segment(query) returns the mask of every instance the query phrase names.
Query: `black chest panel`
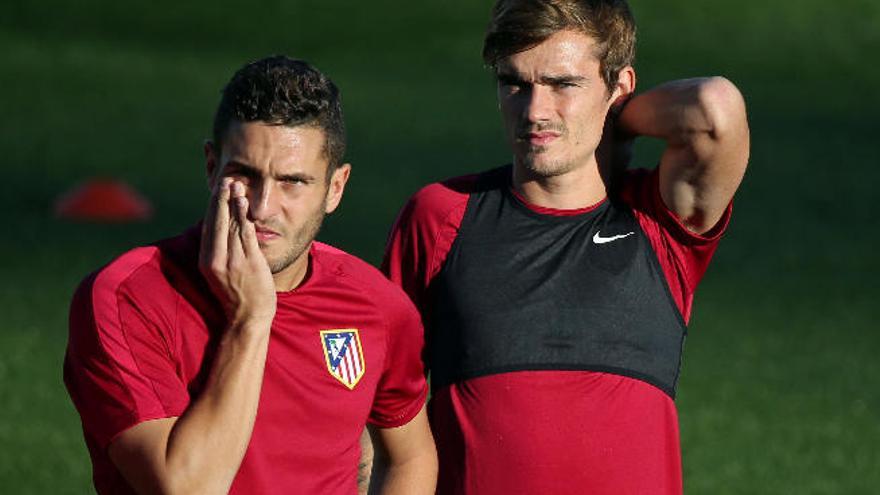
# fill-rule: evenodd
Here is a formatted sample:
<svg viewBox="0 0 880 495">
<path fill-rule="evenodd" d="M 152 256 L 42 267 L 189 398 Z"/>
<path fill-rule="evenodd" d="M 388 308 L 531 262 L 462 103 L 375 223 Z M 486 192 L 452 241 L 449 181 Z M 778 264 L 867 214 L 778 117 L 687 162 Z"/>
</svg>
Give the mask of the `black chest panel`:
<svg viewBox="0 0 880 495">
<path fill-rule="evenodd" d="M 455 382 L 486 375 L 523 370 L 579 370 L 602 371 L 638 378 L 656 386 L 674 398 L 686 328 L 672 299 L 654 251 L 629 207 L 609 200 L 590 212 L 569 217 L 540 215 L 519 202 L 509 191 L 510 166 L 484 173 L 478 192 L 471 194 L 460 230 L 441 270 L 429 288 L 434 302 L 427 322 L 432 386 L 436 389 Z"/>
</svg>

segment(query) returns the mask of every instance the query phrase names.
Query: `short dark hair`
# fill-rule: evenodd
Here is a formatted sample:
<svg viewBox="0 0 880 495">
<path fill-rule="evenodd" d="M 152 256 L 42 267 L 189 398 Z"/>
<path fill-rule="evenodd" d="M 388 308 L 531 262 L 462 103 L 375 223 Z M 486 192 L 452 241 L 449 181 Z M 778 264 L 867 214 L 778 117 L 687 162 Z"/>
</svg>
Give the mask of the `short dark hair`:
<svg viewBox="0 0 880 495">
<path fill-rule="evenodd" d="M 565 30 L 577 31 L 592 37 L 597 43 L 597 57 L 600 62 L 600 72 L 608 90 L 612 91 L 621 69 L 633 63 L 635 56 L 636 26 L 634 18 L 625 0 L 497 0 L 493 8 L 483 47 L 483 60 L 489 66 L 495 68 L 498 62 L 509 56 L 535 47 L 556 33 Z"/>
<path fill-rule="evenodd" d="M 277 55 L 264 58 L 247 64 L 238 70 L 224 88 L 214 119 L 213 128 L 213 141 L 219 149 L 232 120 L 244 123 L 259 121 L 270 125 L 299 126 L 311 126 L 323 130 L 325 134 L 324 152 L 329 164 L 328 177 L 342 162 L 345 151 L 345 131 L 339 91 L 333 82 L 309 63 L 284 56 Z"/>
</svg>

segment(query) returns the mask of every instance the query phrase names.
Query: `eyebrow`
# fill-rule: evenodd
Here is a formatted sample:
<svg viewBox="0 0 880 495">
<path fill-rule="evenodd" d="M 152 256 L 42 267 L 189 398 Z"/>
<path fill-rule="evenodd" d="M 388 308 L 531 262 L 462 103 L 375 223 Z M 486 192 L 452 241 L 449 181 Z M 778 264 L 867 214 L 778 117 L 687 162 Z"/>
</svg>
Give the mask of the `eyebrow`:
<svg viewBox="0 0 880 495">
<path fill-rule="evenodd" d="M 551 85 L 568 84 L 578 84 L 586 82 L 587 78 L 583 76 L 571 75 L 564 75 L 554 76 L 548 75 L 546 76 L 540 76 L 539 81 L 543 84 Z"/>
<path fill-rule="evenodd" d="M 229 160 L 224 167 L 224 173 L 233 173 L 245 176 L 250 179 L 262 177 L 262 173 L 254 167 L 248 164 L 235 160 Z M 300 181 L 308 183 L 314 182 L 316 178 L 308 174 L 300 172 L 283 174 L 273 176 L 276 180 L 283 181 Z"/>
<path fill-rule="evenodd" d="M 554 86 L 564 84 L 581 84 L 587 82 L 588 78 L 577 75 L 543 75 L 538 78 L 538 84 Z M 498 81 L 503 84 L 534 84 L 533 82 L 527 81 L 521 76 L 514 72 L 508 72 L 498 72 L 496 77 Z"/>
</svg>

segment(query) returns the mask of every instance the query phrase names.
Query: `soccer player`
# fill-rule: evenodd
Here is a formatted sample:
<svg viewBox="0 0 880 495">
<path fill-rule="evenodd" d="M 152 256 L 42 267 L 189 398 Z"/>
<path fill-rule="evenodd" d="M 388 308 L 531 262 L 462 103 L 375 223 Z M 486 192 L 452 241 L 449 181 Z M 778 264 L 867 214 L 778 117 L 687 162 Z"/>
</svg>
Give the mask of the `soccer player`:
<svg viewBox="0 0 880 495">
<path fill-rule="evenodd" d="M 484 59 L 497 76 L 497 97 L 513 158 L 510 165 L 429 185 L 415 194 L 401 212 L 390 237 L 383 268 L 414 299 L 425 321 L 432 392 L 429 413 L 440 461 L 439 494 L 680 494 L 682 487 L 678 425 L 674 401 L 682 349 L 694 293 L 731 215 L 731 202 L 748 162 L 749 136 L 743 98 L 730 80 L 716 77 L 671 81 L 634 97 L 636 77 L 633 69 L 635 24 L 624 0 L 497 0 L 482 50 Z M 627 143 L 639 135 L 666 141 L 658 168 L 625 170 Z"/>
<path fill-rule="evenodd" d="M 214 121 L 213 141 L 205 145 L 207 176 L 213 192 L 204 222 L 179 236 L 127 252 L 86 279 L 75 294 L 70 313 L 70 337 L 64 369 L 65 382 L 82 421 L 98 494 L 136 493 L 351 494 L 357 491 L 360 439 L 366 422 L 375 426 L 389 460 L 383 494 L 433 493 L 436 481 L 436 453 L 424 410 L 427 388 L 421 358 L 423 337 L 419 315 L 404 293 L 366 263 L 314 239 L 325 215 L 337 209 L 351 169 L 343 160 L 345 137 L 338 89 L 329 79 L 305 62 L 278 56 L 255 61 L 239 70 L 225 88 Z"/>
</svg>

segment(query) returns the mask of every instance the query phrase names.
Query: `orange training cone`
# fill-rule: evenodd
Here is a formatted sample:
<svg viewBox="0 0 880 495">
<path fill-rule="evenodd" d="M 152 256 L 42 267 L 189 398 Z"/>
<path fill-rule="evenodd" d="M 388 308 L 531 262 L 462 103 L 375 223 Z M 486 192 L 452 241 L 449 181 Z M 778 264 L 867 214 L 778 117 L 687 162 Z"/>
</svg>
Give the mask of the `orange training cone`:
<svg viewBox="0 0 880 495">
<path fill-rule="evenodd" d="M 62 218 L 78 220 L 117 222 L 140 221 L 149 219 L 152 215 L 153 209 L 149 201 L 124 182 L 110 179 L 94 179 L 81 184 L 60 197 L 55 204 L 55 214 Z"/>
</svg>

